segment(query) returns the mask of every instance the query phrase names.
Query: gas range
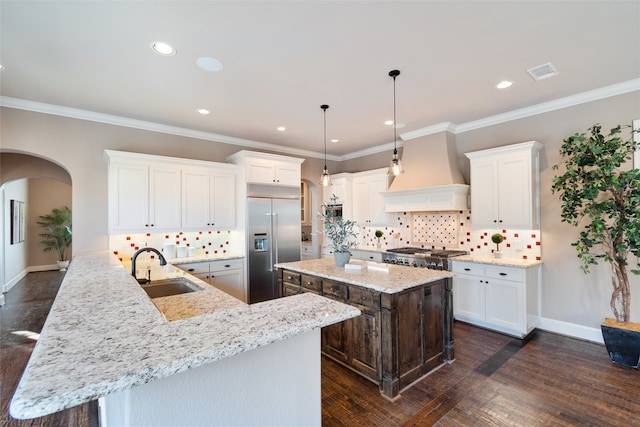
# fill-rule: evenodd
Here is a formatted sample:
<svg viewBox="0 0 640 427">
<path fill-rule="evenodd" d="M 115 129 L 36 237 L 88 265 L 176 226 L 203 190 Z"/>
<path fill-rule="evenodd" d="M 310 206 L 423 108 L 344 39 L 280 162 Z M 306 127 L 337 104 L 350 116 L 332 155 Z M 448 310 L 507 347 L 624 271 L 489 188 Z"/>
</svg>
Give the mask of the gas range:
<svg viewBox="0 0 640 427">
<path fill-rule="evenodd" d="M 410 247 L 402 247 L 404 248 L 391 249 L 383 254 L 383 262 L 397 265 L 412 266 L 418 268 L 425 268 L 437 270 L 450 270 L 449 258 L 467 254 L 467 251 L 451 250 L 443 250 L 429 249 Z"/>
</svg>

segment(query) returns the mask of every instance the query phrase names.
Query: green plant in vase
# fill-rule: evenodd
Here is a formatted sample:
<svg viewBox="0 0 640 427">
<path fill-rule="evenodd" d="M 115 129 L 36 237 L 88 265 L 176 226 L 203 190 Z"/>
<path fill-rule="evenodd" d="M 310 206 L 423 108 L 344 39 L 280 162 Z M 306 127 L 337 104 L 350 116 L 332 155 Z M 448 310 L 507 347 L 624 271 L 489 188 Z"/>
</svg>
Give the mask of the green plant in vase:
<svg viewBox="0 0 640 427">
<path fill-rule="evenodd" d="M 376 231 L 375 229 L 375 237 L 377 238 L 378 244 L 377 242 L 377 247 L 380 248 L 381 246 L 381 242 L 380 240 L 383 235 L 383 233 L 381 230 L 377 229 Z"/>
<path fill-rule="evenodd" d="M 496 250 L 493 255 L 497 258 L 501 258 L 502 256 L 502 252 L 500 252 L 500 248 L 499 245 L 505 240 L 503 235 L 500 233 L 496 233 L 491 236 L 491 238 L 492 242 L 496 244 Z"/>
<path fill-rule="evenodd" d="M 349 220 L 342 217 L 335 217 L 330 214 L 330 210 L 325 209 L 327 205 L 322 205 L 323 211 L 319 215 L 323 223 L 323 234 L 329 239 L 334 250 L 334 255 L 337 266 L 342 267 L 349 261 L 350 255 L 350 248 L 357 246 L 357 238 L 360 230 L 355 221 Z M 329 205 L 336 205 L 338 199 L 336 195 L 331 195 Z"/>
</svg>

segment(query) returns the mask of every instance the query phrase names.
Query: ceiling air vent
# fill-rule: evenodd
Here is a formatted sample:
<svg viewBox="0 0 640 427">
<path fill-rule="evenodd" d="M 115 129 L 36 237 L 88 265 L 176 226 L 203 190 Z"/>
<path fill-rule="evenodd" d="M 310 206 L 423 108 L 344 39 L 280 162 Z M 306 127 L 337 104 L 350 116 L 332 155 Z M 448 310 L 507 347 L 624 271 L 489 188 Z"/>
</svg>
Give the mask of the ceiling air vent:
<svg viewBox="0 0 640 427">
<path fill-rule="evenodd" d="M 542 65 L 528 69 L 527 72 L 534 80 L 538 81 L 546 79 L 555 76 L 559 74 L 556 68 L 551 63 L 547 63 Z"/>
</svg>

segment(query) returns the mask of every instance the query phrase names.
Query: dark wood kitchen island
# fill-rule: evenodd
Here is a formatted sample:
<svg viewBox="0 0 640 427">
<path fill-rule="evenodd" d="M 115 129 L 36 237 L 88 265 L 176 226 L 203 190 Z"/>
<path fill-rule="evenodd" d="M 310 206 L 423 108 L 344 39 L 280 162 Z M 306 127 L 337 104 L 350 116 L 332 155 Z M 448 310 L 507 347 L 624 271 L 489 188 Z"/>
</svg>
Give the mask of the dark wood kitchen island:
<svg viewBox="0 0 640 427">
<path fill-rule="evenodd" d="M 390 399 L 398 398 L 401 391 L 442 365 L 453 361 L 454 355 L 452 320 L 452 272 L 374 263 L 363 263 L 365 267 L 361 270 L 348 270 L 336 266 L 332 258 L 312 260 L 277 264 L 281 295 L 284 297 L 305 292 L 311 292 L 352 305 L 362 311 L 360 316 L 322 328 L 321 350 L 325 355 L 377 384 L 382 394 Z"/>
</svg>

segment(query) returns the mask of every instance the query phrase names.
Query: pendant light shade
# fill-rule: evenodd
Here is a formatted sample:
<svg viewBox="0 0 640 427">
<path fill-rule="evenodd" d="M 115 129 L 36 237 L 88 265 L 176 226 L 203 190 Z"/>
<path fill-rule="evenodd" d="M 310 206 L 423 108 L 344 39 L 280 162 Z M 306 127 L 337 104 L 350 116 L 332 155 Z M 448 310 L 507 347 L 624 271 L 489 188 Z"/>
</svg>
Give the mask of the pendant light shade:
<svg viewBox="0 0 640 427">
<path fill-rule="evenodd" d="M 393 70 L 389 72 L 389 76 L 393 78 L 393 124 L 392 124 L 394 132 L 394 150 L 392 159 L 389 166 L 388 175 L 396 176 L 404 172 L 401 161 L 398 157 L 397 147 L 396 143 L 397 139 L 396 131 L 397 133 L 396 106 L 396 77 L 401 74 L 399 70 Z"/>
<path fill-rule="evenodd" d="M 323 110 L 324 128 L 324 162 L 325 162 L 323 171 L 321 177 L 320 182 L 322 186 L 327 186 L 331 185 L 331 181 L 330 177 L 326 163 L 326 110 L 330 107 L 324 104 L 319 107 Z"/>
</svg>

